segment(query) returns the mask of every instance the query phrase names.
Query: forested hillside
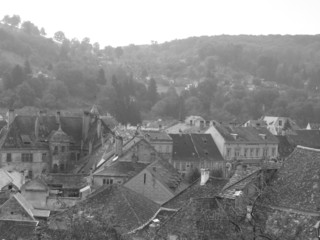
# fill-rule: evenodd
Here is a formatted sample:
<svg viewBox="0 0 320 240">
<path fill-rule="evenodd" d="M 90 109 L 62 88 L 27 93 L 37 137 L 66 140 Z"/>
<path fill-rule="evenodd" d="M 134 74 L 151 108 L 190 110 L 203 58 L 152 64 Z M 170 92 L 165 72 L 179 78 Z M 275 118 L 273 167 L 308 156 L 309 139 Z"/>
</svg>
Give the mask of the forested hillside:
<svg viewBox="0 0 320 240">
<path fill-rule="evenodd" d="M 153 42 L 149 45 L 132 45 L 120 47 L 102 47 L 97 43 L 91 43 L 89 36 L 81 40 L 68 38 L 62 31 L 56 32 L 53 38 L 46 36 L 45 30 L 28 21 L 21 21 L 20 16 L 5 16 L 0 25 L 0 75 L 1 83 L 0 108 L 20 108 L 26 106 L 53 109 L 84 109 L 96 102 L 102 112 L 108 112 L 115 116 L 119 122 L 136 124 L 143 119 L 170 118 L 180 119 L 187 115 L 194 114 L 216 120 L 241 122 L 251 118 L 258 118 L 262 115 L 274 115 L 289 116 L 297 120 L 302 126 L 308 122 L 320 122 L 320 35 L 310 36 L 282 36 L 278 35 L 260 36 L 229 36 L 195 37 L 163 43 Z"/>
</svg>

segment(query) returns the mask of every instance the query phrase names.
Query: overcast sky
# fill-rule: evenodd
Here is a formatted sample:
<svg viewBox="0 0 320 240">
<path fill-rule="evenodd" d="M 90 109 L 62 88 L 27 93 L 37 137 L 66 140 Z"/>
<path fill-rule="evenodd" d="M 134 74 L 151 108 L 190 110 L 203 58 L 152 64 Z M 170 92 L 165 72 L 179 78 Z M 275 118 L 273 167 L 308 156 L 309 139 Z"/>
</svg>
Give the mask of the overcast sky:
<svg viewBox="0 0 320 240">
<path fill-rule="evenodd" d="M 53 36 L 54 32 L 62 30 L 69 39 L 76 38 L 80 40 L 87 36 L 91 39 L 91 43 L 98 42 L 102 45 L 121 46 L 131 44 L 148 44 L 153 40 L 161 42 L 193 36 L 228 34 L 232 35 L 243 34 L 318 34 L 320 26 L 320 0 L 50 0 L 2 0 L 0 6 L 0 20 L 5 15 L 19 14 L 23 21 L 29 20 L 39 27 L 44 27 L 49 36 Z"/>
</svg>

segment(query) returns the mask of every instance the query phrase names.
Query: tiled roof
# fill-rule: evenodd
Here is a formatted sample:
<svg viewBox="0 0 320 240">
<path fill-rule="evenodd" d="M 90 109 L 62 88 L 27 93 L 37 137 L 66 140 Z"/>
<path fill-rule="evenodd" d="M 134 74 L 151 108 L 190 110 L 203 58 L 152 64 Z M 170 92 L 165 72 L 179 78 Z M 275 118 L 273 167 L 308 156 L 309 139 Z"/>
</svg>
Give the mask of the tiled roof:
<svg viewBox="0 0 320 240">
<path fill-rule="evenodd" d="M 227 179 L 218 178 L 210 177 L 206 184 L 202 186 L 200 184 L 200 178 L 187 188 L 178 194 L 167 202 L 163 204 L 163 207 L 177 209 L 182 207 L 190 201 L 190 199 L 197 198 L 213 198 L 219 195 L 219 194 L 221 190 L 225 185 L 228 181 Z"/>
<path fill-rule="evenodd" d="M 88 185 L 86 180 L 85 175 L 81 174 L 58 174 L 60 173 L 52 174 L 54 173 L 47 175 L 42 177 L 42 179 L 48 186 L 57 185 L 61 185 L 63 189 L 80 189 L 85 186 Z"/>
<path fill-rule="evenodd" d="M 35 235 L 35 229 L 36 225 L 24 222 L 12 221 L 0 221 L 0 239 L 18 239 L 29 240 L 34 239 Z"/>
<path fill-rule="evenodd" d="M 181 176 L 173 166 L 165 160 L 160 159 L 154 162 L 147 166 L 146 169 L 157 179 L 165 186 L 167 187 L 167 189 L 174 193 L 176 193 L 183 190 L 184 189 L 188 186 L 183 180 Z"/>
<path fill-rule="evenodd" d="M 286 160 L 283 166 L 279 169 L 275 179 L 271 182 L 271 186 L 267 188 L 266 193 L 265 202 L 272 205 L 286 208 L 290 208 L 302 211 L 315 211 L 319 212 L 320 200 L 320 150 L 307 148 L 298 146 Z"/>
<path fill-rule="evenodd" d="M 278 142 L 277 138 L 270 133 L 266 128 L 244 127 L 234 127 L 234 126 L 218 124 L 214 126 L 217 130 L 222 136 L 225 140 L 227 142 L 233 142 L 238 143 L 236 142 L 243 143 L 241 142 L 250 143 L 273 143 L 277 144 Z M 235 137 L 231 134 L 237 134 L 237 137 Z M 265 138 L 262 137 L 261 134 L 265 135 Z"/>
<path fill-rule="evenodd" d="M 1 129 L 5 126 L 7 125 L 7 121 L 3 120 L 0 120 L 0 129 Z"/>
<path fill-rule="evenodd" d="M 111 176 L 126 177 L 130 177 L 134 176 L 143 170 L 148 164 L 136 162 L 116 161 L 116 162 L 109 166 L 100 169 L 93 174 L 95 176 Z"/>
<path fill-rule="evenodd" d="M 120 232 L 125 233 L 129 232 L 148 222 L 156 213 L 160 207 L 159 205 L 139 194 L 121 185 L 114 184 L 109 186 L 103 186 L 96 191 L 85 200 L 79 203 L 62 213 L 55 215 L 50 218 L 51 226 L 55 226 L 55 221 L 61 221 L 61 219 L 67 219 L 68 214 L 83 211 L 84 214 L 94 216 L 98 214 L 104 216 L 112 217 L 112 223 L 110 223 L 120 229 Z"/>
<path fill-rule="evenodd" d="M 185 161 L 206 159 L 214 161 L 223 161 L 223 157 L 222 157 L 220 152 L 217 147 L 210 134 L 169 134 L 173 141 L 173 160 L 185 160 Z"/>
<path fill-rule="evenodd" d="M 256 179 L 257 175 L 259 172 L 261 168 L 253 166 L 249 166 L 244 170 L 237 170 L 234 175 L 230 178 L 229 182 L 224 186 L 220 194 L 219 195 L 224 198 L 233 199 L 235 199 L 235 195 L 236 191 L 238 191 L 244 189 L 247 185 L 249 183 Z"/>
<path fill-rule="evenodd" d="M 295 146 L 297 146 L 298 145 L 307 147 L 320 149 L 320 130 L 296 130 L 294 133 L 294 134 L 287 135 L 287 136 L 289 143 Z"/>
<path fill-rule="evenodd" d="M 144 130 L 140 132 L 142 133 L 141 134 L 150 138 L 150 141 L 172 141 L 172 140 L 168 134 L 166 132 L 162 131 L 148 131 Z"/>
</svg>

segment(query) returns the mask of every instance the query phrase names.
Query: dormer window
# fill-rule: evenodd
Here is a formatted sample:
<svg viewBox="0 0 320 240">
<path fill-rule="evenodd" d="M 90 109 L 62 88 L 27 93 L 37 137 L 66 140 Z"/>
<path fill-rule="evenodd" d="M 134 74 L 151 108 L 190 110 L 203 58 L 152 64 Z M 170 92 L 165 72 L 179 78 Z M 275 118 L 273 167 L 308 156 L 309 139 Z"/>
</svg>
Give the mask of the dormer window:
<svg viewBox="0 0 320 240">
<path fill-rule="evenodd" d="M 259 135 L 264 141 L 266 138 L 266 134 L 259 134 Z"/>
<path fill-rule="evenodd" d="M 231 133 L 231 135 L 236 141 L 238 138 L 238 134 L 234 133 Z"/>
</svg>

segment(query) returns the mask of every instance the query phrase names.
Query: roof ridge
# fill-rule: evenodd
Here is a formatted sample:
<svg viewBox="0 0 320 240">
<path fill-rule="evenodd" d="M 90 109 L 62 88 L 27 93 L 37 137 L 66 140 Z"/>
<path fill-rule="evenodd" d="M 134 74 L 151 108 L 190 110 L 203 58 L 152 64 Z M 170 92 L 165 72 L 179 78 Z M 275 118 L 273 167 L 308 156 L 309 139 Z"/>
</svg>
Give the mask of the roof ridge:
<svg viewBox="0 0 320 240">
<path fill-rule="evenodd" d="M 301 145 L 297 145 L 296 148 L 297 149 L 311 150 L 310 151 L 320 152 L 320 149 L 313 148 L 307 147 Z"/>
<path fill-rule="evenodd" d="M 222 192 L 237 184 L 242 181 L 250 177 L 251 176 L 259 170 L 261 170 L 261 168 L 257 168 L 257 169 L 248 175 L 243 178 L 240 179 L 226 188 L 224 188 L 221 190 Z M 228 184 L 227 182 L 226 186 Z"/>
</svg>

